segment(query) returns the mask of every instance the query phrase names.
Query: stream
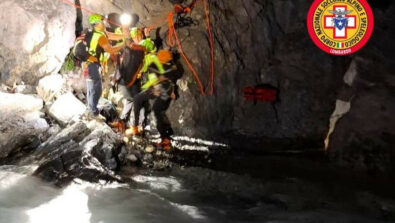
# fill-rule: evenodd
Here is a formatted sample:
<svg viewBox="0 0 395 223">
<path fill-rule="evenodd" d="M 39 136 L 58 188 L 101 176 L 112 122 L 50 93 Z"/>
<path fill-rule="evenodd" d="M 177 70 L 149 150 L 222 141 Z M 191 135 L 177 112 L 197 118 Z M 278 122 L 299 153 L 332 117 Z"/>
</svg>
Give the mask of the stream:
<svg viewBox="0 0 395 223">
<path fill-rule="evenodd" d="M 36 166 L 15 166 L 0 166 L 0 223 L 67 223 L 74 222 L 79 223 L 166 222 L 268 222 L 272 223 L 289 222 L 388 222 L 391 216 L 386 215 L 380 211 L 384 206 L 394 204 L 384 199 L 378 200 L 376 195 L 363 191 L 359 192 L 353 191 L 359 196 L 350 195 L 350 192 L 338 193 L 341 189 L 328 190 L 325 186 L 298 178 L 281 176 L 276 179 L 268 179 L 246 175 L 195 167 L 176 167 L 169 170 L 161 171 L 145 170 L 126 167 L 119 173 L 124 179 L 128 179 L 128 183 L 91 183 L 76 179 L 69 185 L 63 188 L 54 187 L 31 175 Z M 372 201 L 382 205 L 377 210 L 368 206 Z M 366 208 L 371 211 L 365 212 Z"/>
</svg>

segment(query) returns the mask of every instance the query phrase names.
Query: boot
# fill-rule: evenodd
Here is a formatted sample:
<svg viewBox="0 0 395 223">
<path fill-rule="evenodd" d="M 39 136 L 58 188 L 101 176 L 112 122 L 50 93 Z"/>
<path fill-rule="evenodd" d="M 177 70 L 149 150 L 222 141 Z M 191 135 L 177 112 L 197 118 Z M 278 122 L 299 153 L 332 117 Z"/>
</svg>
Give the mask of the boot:
<svg viewBox="0 0 395 223">
<path fill-rule="evenodd" d="M 131 127 L 127 129 L 126 129 L 125 134 L 128 138 L 129 137 L 137 135 L 141 135 L 142 133 L 142 131 L 140 131 L 138 126 L 133 126 Z"/>
<path fill-rule="evenodd" d="M 157 147 L 162 147 L 164 151 L 170 151 L 171 149 L 171 142 L 169 138 L 163 138 L 161 142 L 156 144 Z"/>
<path fill-rule="evenodd" d="M 125 133 L 126 128 L 126 124 L 124 120 L 117 120 L 119 121 L 115 121 L 109 124 L 110 126 L 111 127 L 117 129 L 119 132 L 124 133 Z"/>
</svg>

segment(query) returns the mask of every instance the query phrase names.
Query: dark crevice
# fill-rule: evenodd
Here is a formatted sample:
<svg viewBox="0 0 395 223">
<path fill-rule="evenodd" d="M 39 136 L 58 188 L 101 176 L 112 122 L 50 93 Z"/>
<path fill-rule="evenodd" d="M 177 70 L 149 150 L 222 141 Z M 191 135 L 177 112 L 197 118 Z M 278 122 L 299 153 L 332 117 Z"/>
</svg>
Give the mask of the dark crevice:
<svg viewBox="0 0 395 223">
<path fill-rule="evenodd" d="M 392 0 L 382 0 L 378 1 L 369 1 L 369 4 L 374 8 L 378 8 L 384 11 L 386 11 L 390 6 L 393 2 Z"/>
<path fill-rule="evenodd" d="M 75 33 L 76 37 L 81 35 L 81 34 L 83 30 L 83 23 L 82 25 L 83 20 L 83 16 L 81 8 L 76 7 L 76 16 L 75 29 Z M 74 1 L 77 6 L 81 6 L 80 1 L 81 0 L 76 0 Z"/>
</svg>

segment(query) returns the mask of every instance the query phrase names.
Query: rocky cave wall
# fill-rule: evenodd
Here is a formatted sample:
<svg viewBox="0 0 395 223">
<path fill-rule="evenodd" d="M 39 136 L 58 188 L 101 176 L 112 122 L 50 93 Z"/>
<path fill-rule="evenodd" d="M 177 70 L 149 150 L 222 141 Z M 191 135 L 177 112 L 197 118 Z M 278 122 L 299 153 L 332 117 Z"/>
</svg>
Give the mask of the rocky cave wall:
<svg viewBox="0 0 395 223">
<path fill-rule="evenodd" d="M 211 22 L 214 35 L 216 75 L 214 96 L 201 96 L 194 79 L 182 60 L 185 71 L 183 77 L 178 82 L 180 98 L 171 105 L 168 113 L 177 134 L 225 141 L 239 148 L 253 148 L 260 151 L 271 150 L 264 142 L 286 142 L 297 148 L 324 147 L 324 140 L 329 130 L 329 119 L 335 108 L 337 98 L 350 104 L 350 110 L 338 122 L 329 138 L 329 150 L 335 159 L 342 160 L 355 154 L 364 154 L 360 157 L 351 159 L 354 164 L 356 159 L 363 168 L 370 166 L 364 164 L 366 157 L 373 156 L 379 151 L 379 162 L 388 168 L 393 160 L 394 111 L 393 46 L 394 31 L 391 25 L 394 19 L 394 3 L 387 1 L 376 3 L 370 2 L 377 20 L 372 38 L 365 48 L 352 56 L 338 57 L 327 55 L 316 47 L 310 39 L 306 27 L 306 15 L 312 1 L 296 0 L 209 0 Z M 0 24 L 0 30 L 8 35 L 2 35 L 0 58 L 1 81 L 10 84 L 22 81 L 37 83 L 38 77 L 57 72 L 74 38 L 76 10 L 60 1 L 3 1 L 0 6 L 3 10 L 1 17 L 5 23 Z M 198 5 L 191 15 L 191 25 L 178 29 L 184 50 L 194 65 L 205 87 L 209 87 L 209 46 L 202 6 Z M 80 0 L 82 6 L 97 13 L 122 12 L 138 13 L 142 25 L 150 25 L 163 19 L 172 8 L 170 1 L 149 0 L 129 1 L 124 0 L 104 1 Z M 243 87 L 268 83 L 280 88 L 280 101 L 275 104 L 278 121 L 272 104 L 247 102 L 242 98 Z M 160 29 L 153 31 L 153 38 L 162 40 L 166 48 L 167 27 L 165 20 Z M 33 23 L 41 31 L 32 36 L 18 28 L 30 29 Z M 82 10 L 82 25 L 86 28 L 88 14 Z M 56 66 L 49 68 L 47 62 L 57 59 Z M 45 59 L 31 62 L 37 53 Z M 11 15 L 19 9 L 21 16 L 16 19 Z M 24 43 L 29 43 L 30 48 L 22 49 Z M 59 45 L 54 46 L 49 43 L 56 41 Z M 50 24 L 55 24 L 56 29 L 52 29 Z M 10 41 L 8 36 L 17 36 Z"/>
<path fill-rule="evenodd" d="M 35 85 L 41 77 L 58 72 L 75 39 L 74 33 L 76 16 L 74 10 L 60 1 L 49 1 L 35 0 L 29 1 L 17 0 L 13 1 L 3 0 L 0 4 L 1 11 L 0 16 L 1 21 L 0 26 L 0 78 L 1 82 L 11 86 L 23 82 L 30 85 Z"/>
</svg>

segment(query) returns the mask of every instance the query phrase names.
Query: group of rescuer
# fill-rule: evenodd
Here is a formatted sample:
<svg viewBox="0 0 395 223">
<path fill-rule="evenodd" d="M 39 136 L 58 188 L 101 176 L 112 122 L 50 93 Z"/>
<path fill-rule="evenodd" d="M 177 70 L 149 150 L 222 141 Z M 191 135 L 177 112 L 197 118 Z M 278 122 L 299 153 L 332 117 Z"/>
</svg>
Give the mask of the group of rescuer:
<svg viewBox="0 0 395 223">
<path fill-rule="evenodd" d="M 175 99 L 174 84 L 168 78 L 166 74 L 176 69 L 172 62 L 173 58 L 171 52 L 167 50 L 158 50 L 154 43 L 149 36 L 150 30 L 147 28 L 129 28 L 130 24 L 120 26 L 110 32 L 106 27 L 105 22 L 106 18 L 98 14 L 93 14 L 89 16 L 89 23 L 93 32 L 92 38 L 87 45 L 89 49 L 89 57 L 86 62 L 87 76 L 87 96 L 88 110 L 87 115 L 88 119 L 104 120 L 97 106 L 102 93 L 102 79 L 100 70 L 104 60 L 111 58 L 118 69 L 115 73 L 124 73 L 116 80 L 119 90 L 122 94 L 125 100 L 123 109 L 118 120 L 109 124 L 113 127 L 117 127 L 127 137 L 142 135 L 144 127 L 139 124 L 140 118 L 140 110 L 145 109 L 150 105 L 149 101 L 152 101 L 152 110 L 155 116 L 157 129 L 161 137 L 161 142 L 156 144 L 166 150 L 170 150 L 171 146 L 170 136 L 174 133 L 167 117 L 166 113 L 171 101 Z M 120 68 L 125 61 L 119 56 L 127 47 L 134 53 L 141 54 L 141 57 L 129 57 L 128 59 L 137 61 L 127 61 L 136 66 L 130 70 L 121 70 Z M 134 116 L 130 126 L 128 126 L 130 114 L 133 110 Z"/>
</svg>

